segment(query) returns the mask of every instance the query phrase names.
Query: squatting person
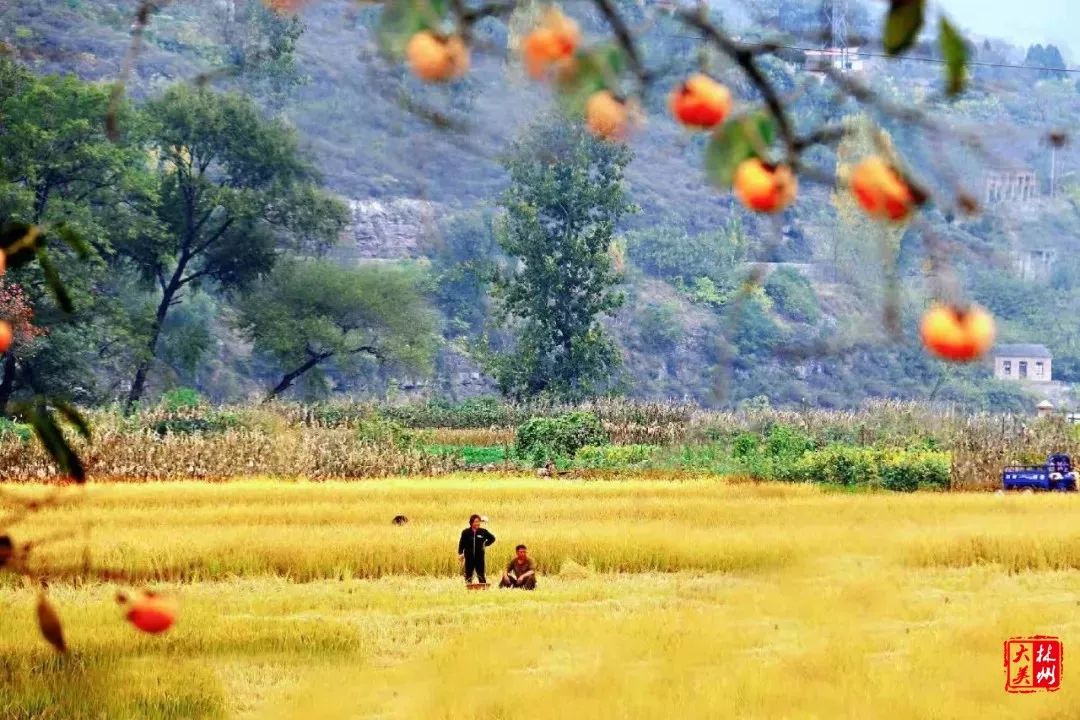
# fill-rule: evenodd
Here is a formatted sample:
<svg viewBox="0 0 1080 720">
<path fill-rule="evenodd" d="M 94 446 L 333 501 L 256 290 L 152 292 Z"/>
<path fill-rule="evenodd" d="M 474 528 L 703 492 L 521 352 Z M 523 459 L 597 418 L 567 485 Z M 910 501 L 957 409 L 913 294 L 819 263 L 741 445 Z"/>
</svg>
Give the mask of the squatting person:
<svg viewBox="0 0 1080 720">
<path fill-rule="evenodd" d="M 529 590 L 535 589 L 536 579 L 533 563 L 527 554 L 527 546 L 520 544 L 515 547 L 516 555 L 512 558 L 502 576 L 499 587 L 510 588 L 521 588 Z"/>
<path fill-rule="evenodd" d="M 469 517 L 469 527 L 461 532 L 458 549 L 459 559 L 463 564 L 466 583 L 471 583 L 474 571 L 480 584 L 486 584 L 485 559 L 485 548 L 495 542 L 495 536 L 487 530 L 480 527 L 482 520 L 479 515 L 474 514 Z"/>
</svg>

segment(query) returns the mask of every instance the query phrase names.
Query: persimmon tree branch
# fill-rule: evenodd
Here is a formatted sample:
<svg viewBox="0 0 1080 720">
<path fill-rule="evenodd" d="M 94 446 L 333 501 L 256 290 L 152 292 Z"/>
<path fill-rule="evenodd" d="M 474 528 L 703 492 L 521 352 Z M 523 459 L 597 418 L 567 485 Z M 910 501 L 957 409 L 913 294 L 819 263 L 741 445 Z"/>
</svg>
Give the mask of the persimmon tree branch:
<svg viewBox="0 0 1080 720">
<path fill-rule="evenodd" d="M 592 0 L 610 25 L 617 41 L 627 56 L 632 70 L 635 74 L 643 88 L 649 85 L 653 76 L 647 69 L 644 64 L 636 42 L 630 30 L 625 21 L 615 8 L 611 0 Z"/>
<path fill-rule="evenodd" d="M 770 115 L 776 123 L 779 134 L 786 147 L 789 161 L 793 167 L 797 167 L 800 153 L 792 123 L 777 90 L 758 65 L 756 59 L 758 55 L 773 51 L 775 47 L 767 45 L 744 46 L 729 37 L 707 19 L 703 11 L 679 10 L 677 16 L 682 22 L 703 32 L 707 40 L 732 61 L 737 64 L 761 95 Z"/>
</svg>

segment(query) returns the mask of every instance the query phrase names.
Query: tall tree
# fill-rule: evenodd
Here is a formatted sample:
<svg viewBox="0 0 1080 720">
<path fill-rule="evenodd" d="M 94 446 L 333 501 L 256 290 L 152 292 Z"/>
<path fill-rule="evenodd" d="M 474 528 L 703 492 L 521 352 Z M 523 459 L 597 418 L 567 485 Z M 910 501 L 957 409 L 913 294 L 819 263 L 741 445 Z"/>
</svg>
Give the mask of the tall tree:
<svg viewBox="0 0 1080 720">
<path fill-rule="evenodd" d="M 129 319 L 112 290 L 125 271 L 113 253 L 114 243 L 146 234 L 156 221 L 144 211 L 154 198 L 152 175 L 146 170 L 145 155 L 135 141 L 139 128 L 138 115 L 124 103 L 118 113 L 123 128 L 131 130 L 114 143 L 106 137 L 103 120 L 109 103 L 109 89 L 85 83 L 73 77 L 35 77 L 9 61 L 0 58 L 0 215 L 16 221 L 47 225 L 63 222 L 85 239 L 91 257 L 83 259 L 69 249 L 57 246 L 50 252 L 58 277 L 62 277 L 75 312 L 65 312 L 57 305 L 38 266 L 25 266 L 8 274 L 7 279 L 19 283 L 34 308 L 35 324 L 48 331 L 37 343 L 4 355 L 0 375 L 0 408 L 25 384 L 15 375 L 32 363 L 36 384 L 83 402 L 103 399 L 97 384 L 109 371 L 125 363 L 125 347 L 132 337 Z"/>
<path fill-rule="evenodd" d="M 1066 77 L 1065 69 L 1066 65 L 1059 49 L 1054 44 L 1049 44 L 1044 47 L 1039 43 L 1028 48 L 1023 65 L 1046 68 L 1039 76 L 1045 78 L 1062 78 Z"/>
<path fill-rule="evenodd" d="M 502 318 L 514 320 L 517 329 L 516 348 L 493 356 L 490 366 L 504 393 L 519 398 L 543 394 L 567 398 L 591 395 L 604 387 L 621 359 L 617 349 L 605 334 L 600 319 L 621 305 L 624 297 L 615 289 L 619 280 L 609 252 L 619 218 L 636 209 L 627 197 L 622 176 L 632 154 L 625 145 L 598 141 L 578 126 L 550 117 L 535 124 L 515 146 L 505 162 L 512 183 L 500 201 L 506 212 L 498 237 L 501 248 L 518 263 L 496 286 Z"/>
<path fill-rule="evenodd" d="M 159 351 L 159 341 L 169 310 L 184 299 L 184 292 L 211 280 L 225 291 L 241 288 L 272 267 L 279 250 L 298 247 L 321 252 L 336 240 L 344 226 L 347 213 L 342 203 L 317 189 L 314 171 L 301 159 L 294 133 L 279 122 L 263 120 L 253 102 L 238 95 L 221 95 L 202 88 L 175 87 L 145 108 L 150 120 L 149 145 L 156 162 L 160 201 L 156 210 L 162 232 L 123 245 L 121 249 L 158 288 L 158 302 L 125 404 L 129 411 L 144 393 L 147 375 Z"/>
<path fill-rule="evenodd" d="M 299 380 L 306 378 L 311 386 L 322 383 L 324 370 L 331 367 L 342 373 L 353 371 L 361 359 L 374 357 L 380 362 L 422 371 L 430 370 L 437 341 L 437 317 L 424 298 L 422 278 L 414 267 L 375 265 L 347 268 L 325 260 L 289 259 L 278 262 L 273 271 L 254 285 L 238 304 L 240 324 L 249 332 L 256 350 L 272 356 L 285 370 L 281 378 L 267 395 L 268 401 L 285 392 Z"/>
</svg>

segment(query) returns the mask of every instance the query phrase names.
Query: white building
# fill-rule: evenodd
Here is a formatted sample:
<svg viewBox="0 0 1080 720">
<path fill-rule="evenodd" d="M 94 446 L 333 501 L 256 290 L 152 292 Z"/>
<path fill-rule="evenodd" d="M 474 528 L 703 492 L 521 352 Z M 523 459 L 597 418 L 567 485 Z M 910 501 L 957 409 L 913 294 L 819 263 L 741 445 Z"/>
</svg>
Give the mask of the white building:
<svg viewBox="0 0 1080 720">
<path fill-rule="evenodd" d="M 1036 382 L 1052 382 L 1052 353 L 1042 344 L 1011 344 L 996 346 L 993 353 L 994 363 L 994 375 L 996 379 L 1013 380 L 1024 380 Z"/>
</svg>

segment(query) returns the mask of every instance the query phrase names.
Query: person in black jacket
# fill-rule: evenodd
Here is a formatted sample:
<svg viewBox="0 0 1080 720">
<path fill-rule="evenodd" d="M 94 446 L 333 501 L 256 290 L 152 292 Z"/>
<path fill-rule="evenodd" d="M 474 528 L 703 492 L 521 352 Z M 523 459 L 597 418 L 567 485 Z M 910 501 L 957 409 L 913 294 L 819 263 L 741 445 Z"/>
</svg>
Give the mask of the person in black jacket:
<svg viewBox="0 0 1080 720">
<path fill-rule="evenodd" d="M 469 527 L 461 532 L 458 549 L 459 559 L 464 565 L 464 572 L 466 583 L 471 583 L 474 571 L 480 584 L 486 584 L 485 561 L 485 548 L 495 542 L 495 536 L 485 529 L 480 527 L 482 521 L 479 515 L 473 514 L 469 520 Z"/>
</svg>

